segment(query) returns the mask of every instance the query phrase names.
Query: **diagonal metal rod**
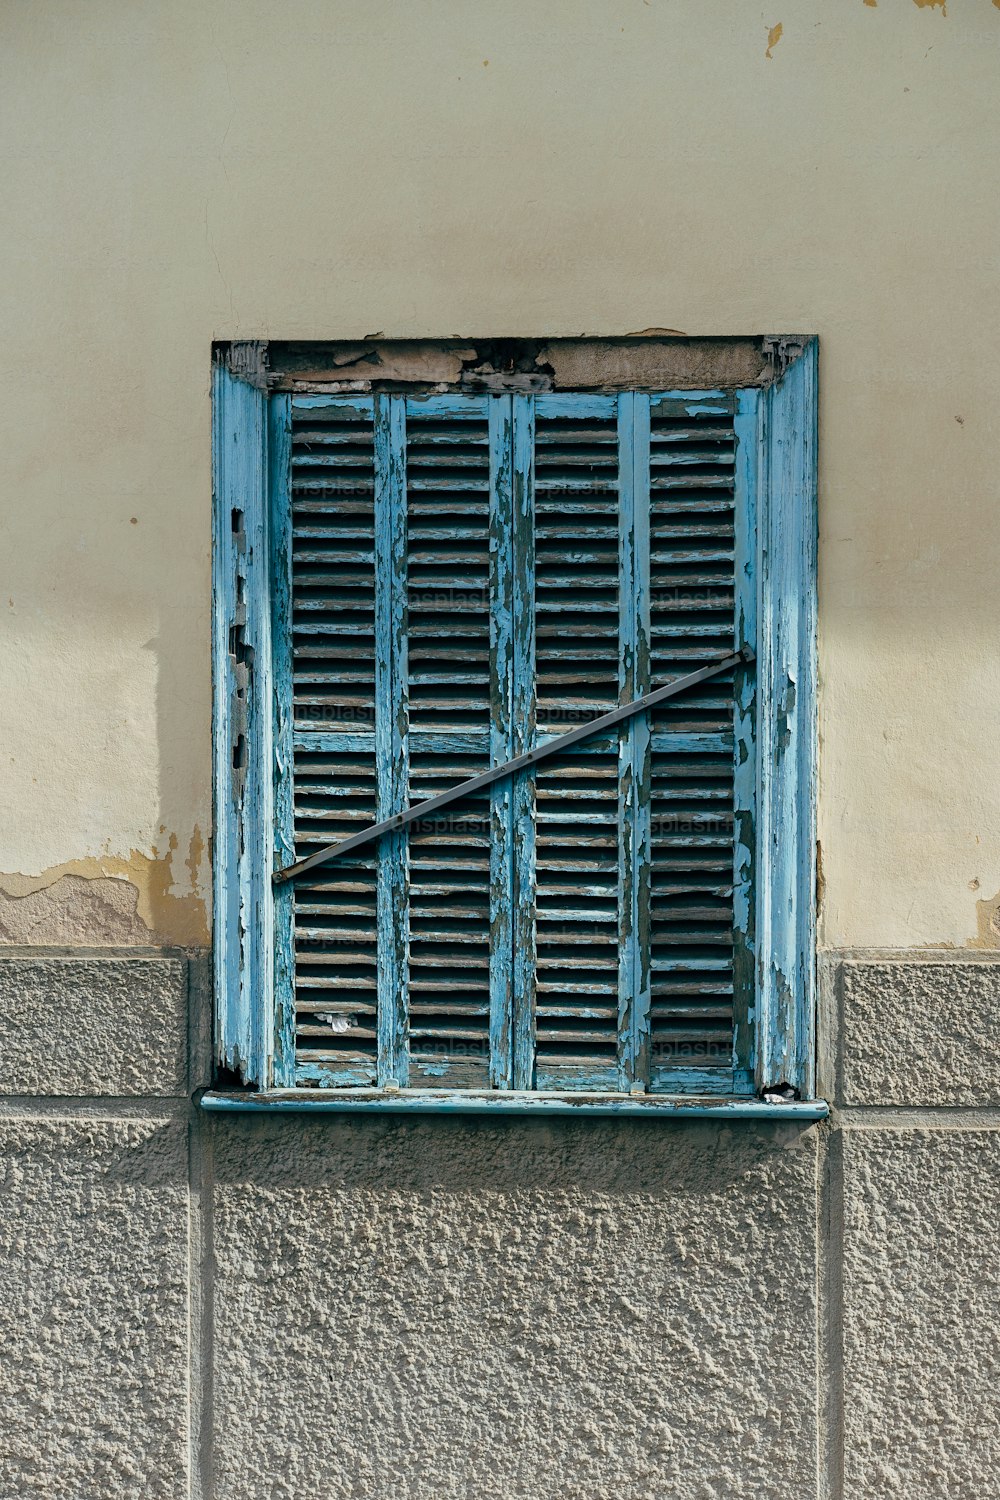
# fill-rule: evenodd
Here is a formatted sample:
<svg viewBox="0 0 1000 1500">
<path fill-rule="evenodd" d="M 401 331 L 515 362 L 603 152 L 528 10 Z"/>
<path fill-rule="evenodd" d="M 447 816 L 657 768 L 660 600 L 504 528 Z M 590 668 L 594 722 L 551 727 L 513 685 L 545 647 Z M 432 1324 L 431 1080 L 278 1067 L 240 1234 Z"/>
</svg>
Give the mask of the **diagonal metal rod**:
<svg viewBox="0 0 1000 1500">
<path fill-rule="evenodd" d="M 294 879 L 308 871 L 354 852 L 389 833 L 397 832 L 440 811 L 450 805 L 490 786 L 503 778 L 530 768 L 566 750 L 583 740 L 610 728 L 742 663 L 753 662 L 755 653 L 745 647 L 740 651 L 729 654 L 608 713 L 557 736 L 543 745 L 482 773 L 383 821 L 372 825 L 335 844 L 328 846 L 289 866 L 273 871 L 273 882 L 278 885 Z"/>
</svg>

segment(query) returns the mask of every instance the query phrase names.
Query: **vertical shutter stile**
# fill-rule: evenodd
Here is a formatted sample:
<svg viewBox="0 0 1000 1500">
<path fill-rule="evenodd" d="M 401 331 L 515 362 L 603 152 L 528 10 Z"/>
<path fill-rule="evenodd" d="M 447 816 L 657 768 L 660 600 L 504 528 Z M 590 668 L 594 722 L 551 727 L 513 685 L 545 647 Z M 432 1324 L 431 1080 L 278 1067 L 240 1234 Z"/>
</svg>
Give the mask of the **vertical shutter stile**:
<svg viewBox="0 0 1000 1500">
<path fill-rule="evenodd" d="M 375 398 L 375 480 L 374 503 L 375 541 L 375 694 L 376 820 L 386 819 L 406 808 L 409 762 L 407 686 L 406 513 L 406 458 L 404 397 L 381 394 Z M 407 1031 L 408 842 L 405 833 L 393 833 L 380 840 L 377 853 L 377 976 L 378 1084 L 406 1084 L 408 1076 Z"/>
<path fill-rule="evenodd" d="M 535 736 L 533 398 L 515 395 L 495 397 L 490 403 L 491 504 L 491 765 L 498 765 L 533 748 Z M 491 1086 L 527 1090 L 533 1087 L 535 1042 L 535 775 L 528 771 L 494 785 L 491 797 Z"/>
<path fill-rule="evenodd" d="M 649 1083 L 650 843 L 650 806 L 651 739 L 648 716 L 641 713 L 621 726 L 619 746 L 619 1086 L 625 1091 L 644 1092 Z M 618 397 L 619 474 L 620 702 L 626 703 L 650 691 L 649 648 L 650 596 L 649 547 L 649 398 L 643 394 L 624 393 Z"/>
<path fill-rule="evenodd" d="M 756 880 L 756 750 L 757 666 L 755 661 L 737 668 L 734 681 L 734 748 L 733 773 L 734 834 L 733 849 L 733 1033 L 734 1065 L 740 1078 L 751 1078 L 754 1065 L 753 1026 L 755 1008 L 756 920 L 753 896 Z M 736 444 L 734 479 L 734 529 L 735 649 L 747 647 L 756 655 L 758 646 L 757 489 L 761 428 L 761 397 L 757 389 L 740 390 L 733 424 Z"/>
<path fill-rule="evenodd" d="M 514 648 L 513 481 L 513 423 L 512 396 L 504 395 L 491 398 L 489 411 L 490 473 L 490 591 L 492 604 L 490 624 L 490 766 L 501 765 L 515 756 L 512 721 Z M 512 1003 L 514 955 L 513 794 L 511 778 L 503 778 L 491 787 L 490 904 L 490 1086 L 496 1089 L 512 1088 Z"/>
<path fill-rule="evenodd" d="M 277 869 L 286 867 L 295 861 L 294 826 L 294 730 L 292 664 L 292 616 L 291 401 L 287 395 L 276 395 L 270 399 L 268 430 L 269 477 L 269 503 L 273 677 L 273 705 L 274 862 Z M 274 987 L 275 1003 L 272 1080 L 274 1087 L 291 1087 L 295 1082 L 294 886 L 287 882 L 274 890 Z"/>
<path fill-rule="evenodd" d="M 534 747 L 536 731 L 535 597 L 536 593 L 534 452 L 534 401 L 530 396 L 513 395 L 513 479 L 512 488 L 513 612 L 514 624 L 511 719 L 513 755 L 521 755 Z M 512 1084 L 515 1089 L 530 1090 L 535 1082 L 537 983 L 536 858 L 536 773 L 529 770 L 512 778 L 513 886 Z"/>
<path fill-rule="evenodd" d="M 271 855 L 272 779 L 271 663 L 268 546 L 267 401 L 263 392 L 220 359 L 213 368 L 213 608 L 215 828 L 214 973 L 219 1001 L 216 1057 L 220 1065 L 256 1088 L 267 1085 L 273 1029 L 272 910 L 268 864 Z"/>
</svg>

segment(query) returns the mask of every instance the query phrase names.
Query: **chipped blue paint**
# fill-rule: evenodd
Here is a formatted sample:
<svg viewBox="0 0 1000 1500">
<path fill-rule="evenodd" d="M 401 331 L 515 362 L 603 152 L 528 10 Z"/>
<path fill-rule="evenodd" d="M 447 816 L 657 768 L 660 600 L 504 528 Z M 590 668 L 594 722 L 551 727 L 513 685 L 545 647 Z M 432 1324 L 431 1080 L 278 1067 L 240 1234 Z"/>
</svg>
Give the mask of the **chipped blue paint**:
<svg viewBox="0 0 1000 1500">
<path fill-rule="evenodd" d="M 295 1063 L 293 1081 L 295 1086 L 328 1089 L 349 1087 L 370 1088 L 372 1071 L 368 1062 L 360 1062 L 355 1066 L 341 1059 L 334 1070 L 325 1062 L 311 1062 L 301 1057 Z"/>
<path fill-rule="evenodd" d="M 619 857 L 618 900 L 619 928 L 618 1018 L 618 1084 L 624 1092 L 647 1090 L 650 1076 L 650 819 L 651 745 L 650 716 L 643 713 L 625 722 L 620 732 L 618 785 Z M 650 558 L 649 535 L 650 440 L 649 397 L 635 393 L 624 393 L 618 397 L 619 703 L 627 703 L 650 692 Z"/>
<path fill-rule="evenodd" d="M 406 808 L 408 796 L 406 557 L 406 470 L 404 396 L 378 395 L 374 407 L 375 476 L 375 684 L 376 820 L 381 821 Z M 407 836 L 403 831 L 381 839 L 377 854 L 377 990 L 378 1082 L 405 1085 L 408 1078 L 407 1018 L 408 916 Z"/>
<path fill-rule="evenodd" d="M 512 753 L 516 756 L 533 749 L 536 724 L 535 663 L 534 402 L 530 396 L 512 396 L 513 441 L 512 509 L 513 561 L 512 598 L 513 623 L 513 660 L 511 709 Z M 535 1055 L 536 940 L 535 904 L 535 773 L 529 770 L 512 778 L 513 878 L 512 903 L 513 963 L 511 1035 L 513 1088 L 524 1090 L 533 1086 Z"/>
<path fill-rule="evenodd" d="M 813 339 L 765 394 L 759 453 L 759 583 L 758 587 L 759 675 L 757 913 L 757 1088 L 787 1083 L 808 1097 L 814 1086 L 813 1039 L 815 915 L 815 680 L 817 511 L 816 469 L 817 345 Z"/>
<path fill-rule="evenodd" d="M 291 400 L 292 413 L 312 413 L 336 410 L 338 415 L 346 419 L 352 416 L 370 420 L 373 412 L 373 397 L 363 395 L 337 395 L 292 395 Z"/>
<path fill-rule="evenodd" d="M 272 909 L 270 879 L 272 817 L 269 590 L 267 534 L 267 419 L 265 394 L 218 362 L 213 371 L 213 603 L 214 916 L 213 961 L 216 996 L 216 1055 L 220 1064 L 258 1087 L 267 1084 L 272 1032 Z"/>
<path fill-rule="evenodd" d="M 476 1093 L 472 1091 L 445 1092 L 415 1090 L 393 1093 L 331 1091 L 318 1097 L 301 1092 L 247 1096 L 206 1093 L 200 1097 L 200 1108 L 215 1112 L 336 1113 L 369 1112 L 486 1114 L 513 1117 L 627 1117 L 681 1121 L 685 1119 L 754 1119 L 777 1125 L 801 1124 L 826 1118 L 830 1107 L 823 1101 L 770 1104 L 754 1099 L 676 1099 L 664 1096 L 620 1096 L 582 1093 L 567 1097 L 537 1093 Z"/>
<path fill-rule="evenodd" d="M 273 748 L 274 858 L 275 868 L 285 868 L 295 860 L 294 837 L 293 785 L 294 766 L 291 613 L 291 404 L 288 396 L 276 395 L 270 398 L 268 417 L 269 537 L 271 584 L 272 715 Z M 275 1088 L 293 1085 L 295 1078 L 294 890 L 289 884 L 274 889 L 274 1030 L 271 1075 Z"/>
<path fill-rule="evenodd" d="M 677 391 L 656 394 L 650 397 L 650 417 L 670 416 L 677 417 L 689 416 L 693 418 L 716 415 L 731 415 L 735 409 L 735 392 L 721 390 Z"/>
<path fill-rule="evenodd" d="M 490 629 L 490 765 L 501 765 L 514 756 L 513 709 L 514 626 L 513 609 L 514 572 L 513 549 L 513 397 L 506 395 L 492 399 L 489 409 L 490 474 L 490 558 L 492 603 Z M 513 1068 L 512 1035 L 514 840 L 512 786 L 509 777 L 490 788 L 491 808 L 490 888 L 490 1082 L 494 1089 L 511 1089 Z"/>
<path fill-rule="evenodd" d="M 734 1060 L 738 1066 L 753 1068 L 756 973 L 754 895 L 757 851 L 756 834 L 757 766 L 756 753 L 757 675 L 755 662 L 739 668 L 734 675 L 734 865 L 733 869 L 734 981 Z M 757 490 L 762 396 L 756 388 L 738 391 L 735 417 L 736 459 L 734 473 L 734 533 L 735 648 L 757 650 Z"/>
<path fill-rule="evenodd" d="M 466 394 L 431 393 L 424 395 L 407 396 L 405 400 L 406 415 L 431 416 L 439 418 L 456 417 L 467 419 L 471 416 L 487 417 L 491 397 Z"/>
<path fill-rule="evenodd" d="M 470 751 L 486 755 L 489 750 L 489 736 L 487 732 L 466 731 L 448 732 L 417 730 L 410 729 L 407 734 L 410 752 L 440 750 Z M 296 730 L 292 736 L 295 749 L 309 749 L 327 752 L 362 752 L 371 749 L 371 735 L 355 731 L 306 731 Z"/>
<path fill-rule="evenodd" d="M 541 394 L 534 398 L 534 412 L 539 419 L 563 418 L 586 418 L 613 419 L 617 410 L 618 397 L 614 395 L 573 393 L 560 394 Z"/>
</svg>

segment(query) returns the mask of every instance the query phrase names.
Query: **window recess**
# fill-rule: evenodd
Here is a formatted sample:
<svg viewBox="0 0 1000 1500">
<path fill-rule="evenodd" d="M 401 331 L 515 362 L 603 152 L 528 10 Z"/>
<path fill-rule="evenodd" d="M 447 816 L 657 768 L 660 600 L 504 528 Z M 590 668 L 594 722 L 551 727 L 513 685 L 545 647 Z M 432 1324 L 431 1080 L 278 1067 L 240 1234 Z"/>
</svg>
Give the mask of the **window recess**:
<svg viewBox="0 0 1000 1500">
<path fill-rule="evenodd" d="M 711 390 L 279 390 L 231 354 L 215 364 L 216 1047 L 223 1078 L 271 1094 L 352 1102 L 486 1107 L 500 1098 L 587 1104 L 811 1097 L 813 673 L 815 546 L 815 344 L 808 343 L 764 384 Z M 737 651 L 736 665 L 402 829 L 284 880 L 283 869 Z"/>
</svg>

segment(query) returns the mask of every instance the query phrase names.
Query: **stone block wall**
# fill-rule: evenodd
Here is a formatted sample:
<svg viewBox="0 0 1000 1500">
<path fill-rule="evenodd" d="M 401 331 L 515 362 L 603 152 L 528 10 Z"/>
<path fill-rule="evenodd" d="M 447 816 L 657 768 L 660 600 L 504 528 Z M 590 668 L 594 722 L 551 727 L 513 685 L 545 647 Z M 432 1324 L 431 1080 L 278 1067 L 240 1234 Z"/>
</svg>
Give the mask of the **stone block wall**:
<svg viewBox="0 0 1000 1500">
<path fill-rule="evenodd" d="M 998 961 L 959 953 L 824 955 L 820 1070 L 833 1117 L 818 1126 L 741 1122 L 206 1116 L 196 1101 L 208 1078 L 208 957 L 199 952 L 20 952 L 0 958 L 0 1409 L 0 1498 L 210 1500 L 308 1496 L 388 1500 L 707 1500 L 786 1494 L 801 1500 L 920 1500 L 992 1494 L 997 1463 L 998 1131 Z"/>
</svg>

